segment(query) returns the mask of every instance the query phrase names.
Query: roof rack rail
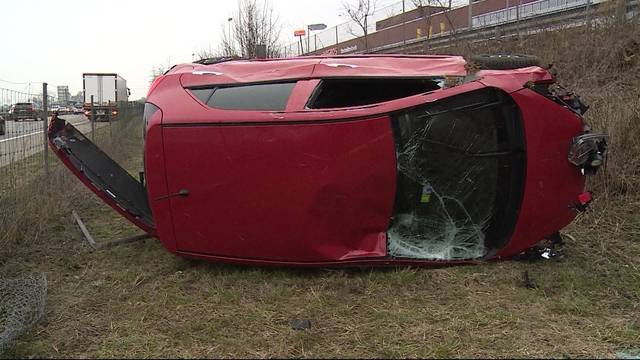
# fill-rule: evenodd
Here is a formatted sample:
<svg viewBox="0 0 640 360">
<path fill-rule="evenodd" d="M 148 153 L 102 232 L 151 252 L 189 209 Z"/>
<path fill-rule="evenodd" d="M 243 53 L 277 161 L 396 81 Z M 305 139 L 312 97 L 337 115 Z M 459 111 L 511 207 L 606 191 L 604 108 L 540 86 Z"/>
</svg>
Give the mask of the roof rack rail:
<svg viewBox="0 0 640 360">
<path fill-rule="evenodd" d="M 242 60 L 246 58 L 244 58 L 237 56 L 225 56 L 221 57 L 218 57 L 206 58 L 191 62 L 193 63 L 207 65 L 215 64 L 234 60 Z"/>
</svg>

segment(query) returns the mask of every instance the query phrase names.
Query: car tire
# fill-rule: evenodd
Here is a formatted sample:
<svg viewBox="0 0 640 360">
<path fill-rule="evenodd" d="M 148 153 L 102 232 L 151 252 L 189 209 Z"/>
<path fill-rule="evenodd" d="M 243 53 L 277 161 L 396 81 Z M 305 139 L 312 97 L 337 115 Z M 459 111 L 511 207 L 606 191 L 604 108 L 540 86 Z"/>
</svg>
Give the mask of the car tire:
<svg viewBox="0 0 640 360">
<path fill-rule="evenodd" d="M 479 55 L 474 55 L 470 57 L 470 61 L 478 67 L 476 68 L 488 70 L 501 70 L 514 69 L 535 66 L 540 66 L 540 60 L 535 56 L 531 55 L 509 54 L 481 54 Z"/>
</svg>

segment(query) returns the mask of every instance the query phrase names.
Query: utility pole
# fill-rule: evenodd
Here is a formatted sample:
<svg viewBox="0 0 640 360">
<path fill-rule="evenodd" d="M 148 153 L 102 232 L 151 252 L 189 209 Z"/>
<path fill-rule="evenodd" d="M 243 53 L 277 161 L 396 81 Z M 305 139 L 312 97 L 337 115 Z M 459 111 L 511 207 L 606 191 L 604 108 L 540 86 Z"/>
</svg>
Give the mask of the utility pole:
<svg viewBox="0 0 640 360">
<path fill-rule="evenodd" d="M 473 0 L 469 0 L 468 11 L 468 28 L 470 31 L 473 27 L 473 25 L 472 21 L 473 15 L 472 6 Z M 449 7 L 449 11 L 451 10 Z"/>
<path fill-rule="evenodd" d="M 402 3 L 402 14 L 403 22 L 402 29 L 403 45 L 403 49 L 405 45 L 406 47 L 406 25 L 405 6 L 405 0 L 403 0 Z"/>
<path fill-rule="evenodd" d="M 310 27 L 308 24 L 307 29 L 307 53 L 311 52 L 310 51 Z"/>
<path fill-rule="evenodd" d="M 90 99 L 91 101 L 91 119 L 92 137 L 92 141 L 95 141 L 95 133 L 96 129 L 95 124 L 95 117 L 94 100 L 94 95 L 91 95 Z"/>
<path fill-rule="evenodd" d="M 43 85 L 42 92 L 43 96 L 42 103 L 42 114 L 43 128 L 44 146 L 43 150 L 45 175 L 48 177 L 49 173 L 48 148 L 48 137 L 47 133 L 48 127 L 48 100 L 47 85 L 46 81 Z"/>
</svg>

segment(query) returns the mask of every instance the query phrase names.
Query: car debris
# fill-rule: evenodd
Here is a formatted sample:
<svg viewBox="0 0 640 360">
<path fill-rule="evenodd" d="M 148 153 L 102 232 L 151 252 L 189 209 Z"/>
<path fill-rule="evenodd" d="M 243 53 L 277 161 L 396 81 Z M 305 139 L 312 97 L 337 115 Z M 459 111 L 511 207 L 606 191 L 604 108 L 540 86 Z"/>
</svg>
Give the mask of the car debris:
<svg viewBox="0 0 640 360">
<path fill-rule="evenodd" d="M 312 325 L 312 324 L 311 320 L 307 319 L 293 319 L 291 322 L 291 326 L 293 330 L 306 330 L 311 329 Z"/>
<path fill-rule="evenodd" d="M 88 230 L 86 226 L 80 217 L 74 209 L 72 215 L 82 234 L 84 238 L 93 250 L 97 250 L 134 242 L 152 238 L 151 234 L 142 234 L 130 236 L 106 242 L 97 243 L 92 236 Z"/>
</svg>

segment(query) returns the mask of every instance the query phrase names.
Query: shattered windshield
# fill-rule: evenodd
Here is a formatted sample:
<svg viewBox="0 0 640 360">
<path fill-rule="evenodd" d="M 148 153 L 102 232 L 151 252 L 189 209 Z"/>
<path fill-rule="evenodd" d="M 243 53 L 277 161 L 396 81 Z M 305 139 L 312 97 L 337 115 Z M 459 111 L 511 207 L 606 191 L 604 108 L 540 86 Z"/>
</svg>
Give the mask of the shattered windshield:
<svg viewBox="0 0 640 360">
<path fill-rule="evenodd" d="M 393 257 L 436 260 L 457 260 L 482 258 L 491 251 L 502 247 L 512 229 L 513 219 L 519 207 L 523 176 L 523 137 L 516 106 L 507 95 L 493 89 L 484 89 L 447 99 L 396 115 L 392 120 L 398 167 L 398 182 L 394 214 L 388 234 L 388 252 Z"/>
</svg>

